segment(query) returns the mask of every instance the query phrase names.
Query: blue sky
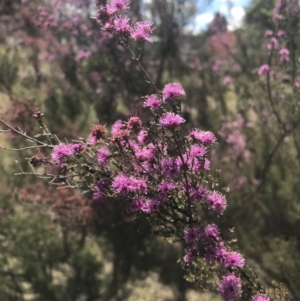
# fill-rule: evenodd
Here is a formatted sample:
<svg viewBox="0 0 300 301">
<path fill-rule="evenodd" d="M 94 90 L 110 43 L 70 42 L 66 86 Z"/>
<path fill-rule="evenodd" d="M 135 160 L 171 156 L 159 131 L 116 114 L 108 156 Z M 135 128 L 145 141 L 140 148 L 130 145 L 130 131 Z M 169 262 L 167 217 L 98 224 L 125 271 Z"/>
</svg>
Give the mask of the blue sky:
<svg viewBox="0 0 300 301">
<path fill-rule="evenodd" d="M 229 24 L 229 29 L 233 29 L 239 27 L 242 23 L 243 18 L 245 14 L 245 9 L 251 2 L 251 0 L 214 0 L 213 3 L 206 7 L 205 12 L 202 8 L 199 12 L 195 17 L 193 22 L 189 25 L 189 29 L 196 33 L 206 28 L 211 21 L 213 17 L 215 12 L 219 11 L 228 18 Z M 203 0 L 198 0 L 199 4 Z"/>
</svg>

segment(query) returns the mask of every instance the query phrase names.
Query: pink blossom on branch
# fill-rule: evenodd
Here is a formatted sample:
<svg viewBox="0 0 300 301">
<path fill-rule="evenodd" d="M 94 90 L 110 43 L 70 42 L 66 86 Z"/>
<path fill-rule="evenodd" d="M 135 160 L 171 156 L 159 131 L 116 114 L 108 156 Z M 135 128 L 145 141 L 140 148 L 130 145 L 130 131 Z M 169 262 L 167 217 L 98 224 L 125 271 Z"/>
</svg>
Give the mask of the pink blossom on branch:
<svg viewBox="0 0 300 301">
<path fill-rule="evenodd" d="M 167 176 L 173 179 L 175 179 L 179 176 L 180 170 L 178 165 L 175 159 L 173 158 L 163 158 L 161 162 L 161 165 L 162 173 L 165 175 L 163 176 Z"/>
<path fill-rule="evenodd" d="M 189 228 L 185 229 L 184 234 L 185 241 L 188 243 L 192 243 L 197 241 L 200 238 L 201 234 L 201 230 L 199 226 L 197 225 L 195 225 Z"/>
<path fill-rule="evenodd" d="M 207 131 L 203 131 L 196 129 L 190 132 L 189 136 L 201 142 L 205 145 L 210 145 L 216 142 L 216 139 L 213 133 Z"/>
<path fill-rule="evenodd" d="M 158 191 L 160 195 L 163 199 L 166 199 L 167 197 L 174 188 L 175 190 L 175 184 L 173 182 L 165 180 L 164 180 L 159 184 L 158 189 Z"/>
<path fill-rule="evenodd" d="M 280 45 L 279 44 L 278 40 L 277 39 L 273 37 L 273 39 L 272 37 L 267 45 L 267 47 L 269 50 L 274 49 L 278 49 Z"/>
<path fill-rule="evenodd" d="M 132 31 L 132 27 L 130 23 L 130 19 L 128 17 L 124 16 L 117 16 L 113 21 L 113 28 L 118 35 L 125 38 L 129 37 Z"/>
<path fill-rule="evenodd" d="M 229 268 L 236 267 L 242 268 L 244 265 L 245 261 L 243 257 L 239 253 L 235 252 L 228 252 L 225 256 L 223 264 L 225 268 Z"/>
<path fill-rule="evenodd" d="M 54 147 L 51 155 L 52 159 L 54 162 L 59 164 L 60 166 L 63 162 L 63 159 L 69 157 L 71 157 L 74 153 L 75 152 L 74 148 L 72 144 L 60 144 Z"/>
<path fill-rule="evenodd" d="M 267 29 L 264 35 L 264 37 L 272 37 L 274 33 L 273 32 L 273 31 L 268 29 L 268 31 Z"/>
<path fill-rule="evenodd" d="M 180 96 L 184 96 L 185 94 L 185 92 L 181 85 L 177 83 L 170 83 L 165 86 L 162 92 L 163 94 L 164 101 L 168 101 L 173 100 L 178 97 Z"/>
<path fill-rule="evenodd" d="M 270 66 L 267 64 L 265 64 L 261 66 L 258 70 L 258 75 L 261 76 L 267 74 L 270 70 Z"/>
<path fill-rule="evenodd" d="M 223 277 L 223 278 L 220 284 L 219 285 L 218 290 L 221 295 L 225 300 L 226 301 L 234 301 L 238 299 L 239 296 L 240 298 L 241 292 L 241 283 L 240 279 L 233 274 L 229 274 L 229 275 Z"/>
<path fill-rule="evenodd" d="M 215 225 L 213 224 L 209 224 L 204 228 L 203 235 L 205 239 L 215 241 L 219 239 L 220 232 L 219 228 Z"/>
<path fill-rule="evenodd" d="M 113 124 L 112 129 L 112 134 L 115 135 L 122 130 L 125 129 L 125 125 L 124 124 L 121 120 L 118 120 Z"/>
<path fill-rule="evenodd" d="M 127 123 L 128 128 L 131 129 L 135 129 L 133 130 L 140 129 L 142 126 L 142 122 L 140 118 L 136 116 L 132 117 L 130 117 Z"/>
<path fill-rule="evenodd" d="M 226 76 L 225 78 L 224 76 L 223 83 L 225 85 L 227 85 L 231 83 L 232 82 L 232 78 L 230 76 Z"/>
<path fill-rule="evenodd" d="M 158 96 L 159 95 L 154 94 L 153 95 L 147 96 L 144 97 L 145 100 L 144 105 L 145 108 L 156 109 L 160 107 L 162 103 Z"/>
<path fill-rule="evenodd" d="M 282 62 L 288 62 L 289 60 L 289 55 L 290 53 L 288 49 L 284 48 L 283 48 L 279 51 L 280 59 Z"/>
<path fill-rule="evenodd" d="M 152 38 L 150 36 L 152 33 L 154 29 L 153 27 L 152 29 L 153 23 L 154 22 L 148 21 L 140 21 L 142 22 L 138 22 L 135 24 L 131 33 L 131 37 L 136 40 L 139 41 L 144 41 L 153 42 Z"/>
<path fill-rule="evenodd" d="M 215 191 L 211 193 L 206 197 L 206 203 L 209 209 L 210 209 L 217 212 L 217 213 L 222 214 L 225 210 L 227 206 L 227 204 L 226 200 L 224 196 L 218 192 Z"/>
<path fill-rule="evenodd" d="M 159 121 L 160 125 L 169 130 L 175 129 L 179 127 L 181 124 L 185 122 L 185 120 L 179 115 L 172 113 L 165 113 L 160 119 Z"/>
<path fill-rule="evenodd" d="M 97 153 L 97 159 L 98 163 L 100 163 L 102 165 L 106 166 L 108 162 L 109 152 L 109 150 L 105 147 L 103 147 L 99 149 Z"/>
<path fill-rule="evenodd" d="M 111 0 L 109 4 L 107 6 L 107 10 L 113 13 L 119 12 L 125 10 L 129 8 L 130 0 Z"/>
</svg>

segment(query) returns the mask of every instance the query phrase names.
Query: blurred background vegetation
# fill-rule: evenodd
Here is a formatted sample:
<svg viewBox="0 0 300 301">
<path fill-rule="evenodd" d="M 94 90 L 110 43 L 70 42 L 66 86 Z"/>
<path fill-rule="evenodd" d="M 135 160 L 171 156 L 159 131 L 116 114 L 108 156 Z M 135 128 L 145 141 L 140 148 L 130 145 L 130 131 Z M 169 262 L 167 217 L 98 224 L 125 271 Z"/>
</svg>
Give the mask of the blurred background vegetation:
<svg viewBox="0 0 300 301">
<path fill-rule="evenodd" d="M 288 64 L 283 64 L 278 57 L 273 59 L 277 74 L 268 87 L 265 80 L 257 75 L 258 68 L 270 60 L 265 33 L 267 29 L 276 31 L 273 19 L 275 0 L 253 0 L 247 8 L 243 23 L 235 29 L 230 28 L 225 17 L 217 13 L 208 27 L 196 33 L 188 29 L 196 12 L 196 4 L 193 0 L 153 1 L 132 0 L 130 14 L 133 20 L 152 19 L 156 27 L 152 45 L 144 45 L 142 61 L 159 88 L 170 82 L 180 82 L 186 91 L 187 97 L 183 104 L 183 114 L 189 128 L 197 127 L 217 133 L 219 143 L 211 154 L 213 169 L 221 169 L 221 184 L 230 188 L 229 208 L 222 218 L 223 229 L 235 228 L 240 249 L 250 263 L 258 272 L 266 287 L 274 288 L 273 280 L 282 283 L 288 289 L 292 300 L 300 300 L 300 179 L 299 90 L 296 85 L 299 60 L 299 49 L 296 31 L 300 14 L 296 14 L 281 24 L 288 33 L 280 42 L 291 51 L 291 58 Z M 197 286 L 186 281 L 184 273 L 177 261 L 183 255 L 182 245 L 171 245 L 153 236 L 147 223 L 141 220 L 129 221 L 122 214 L 118 199 L 97 205 L 80 192 L 57 188 L 35 178 L 12 176 L 21 169 L 29 170 L 26 159 L 34 155 L 29 149 L 20 153 L 1 150 L 0 235 L 0 301 L 32 300 L 36 301 L 157 300 L 219 300 L 218 296 L 200 291 Z M 4 0 L 0 5 L 0 118 L 34 136 L 40 128 L 31 115 L 39 109 L 45 114 L 44 120 L 51 132 L 57 133 L 62 141 L 87 136 L 93 123 L 110 124 L 134 114 L 146 117 L 141 96 L 153 93 L 142 72 L 125 51 L 109 34 L 101 32 L 92 16 L 95 12 L 93 1 L 85 0 L 70 1 Z M 9 133 L 0 135 L 1 146 L 17 148 L 25 144 L 20 138 Z M 215 1 L 199 1 L 203 10 Z"/>
</svg>

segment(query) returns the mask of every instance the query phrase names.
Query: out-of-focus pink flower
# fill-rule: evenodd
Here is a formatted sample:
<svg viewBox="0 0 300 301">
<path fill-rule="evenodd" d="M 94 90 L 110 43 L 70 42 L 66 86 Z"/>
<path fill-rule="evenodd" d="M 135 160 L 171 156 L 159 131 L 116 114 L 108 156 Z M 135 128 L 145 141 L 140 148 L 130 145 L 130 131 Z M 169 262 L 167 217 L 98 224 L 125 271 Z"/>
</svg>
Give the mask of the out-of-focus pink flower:
<svg viewBox="0 0 300 301">
<path fill-rule="evenodd" d="M 226 85 L 231 83 L 232 82 L 232 78 L 229 76 L 225 76 L 223 80 L 223 84 Z"/>
<path fill-rule="evenodd" d="M 267 43 L 267 47 L 269 50 L 274 49 L 278 49 L 279 47 L 279 43 L 277 39 L 273 37 L 273 38 L 270 39 L 268 45 Z"/>
<path fill-rule="evenodd" d="M 266 30 L 265 34 L 263 35 L 266 37 L 272 37 L 273 35 L 273 31 L 271 30 Z"/>
<path fill-rule="evenodd" d="M 288 62 L 289 60 L 289 55 L 290 53 L 288 49 L 284 48 L 279 51 L 280 59 L 282 62 Z"/>
<path fill-rule="evenodd" d="M 270 66 L 267 64 L 265 64 L 261 66 L 258 70 L 258 75 L 261 76 L 267 74 L 270 70 Z"/>
</svg>

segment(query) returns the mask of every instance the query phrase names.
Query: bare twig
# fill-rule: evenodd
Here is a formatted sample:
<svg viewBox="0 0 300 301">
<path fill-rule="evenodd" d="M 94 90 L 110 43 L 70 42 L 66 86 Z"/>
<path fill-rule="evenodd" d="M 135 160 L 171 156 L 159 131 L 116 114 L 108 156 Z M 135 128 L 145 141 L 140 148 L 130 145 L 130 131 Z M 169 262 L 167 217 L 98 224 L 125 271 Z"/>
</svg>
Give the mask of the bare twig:
<svg viewBox="0 0 300 301">
<path fill-rule="evenodd" d="M 38 144 L 39 145 L 47 146 L 50 147 L 54 147 L 52 146 L 51 146 L 38 140 L 27 135 L 20 130 L 15 129 L 11 126 L 5 122 L 1 119 L 0 118 L 0 123 L 1 123 L 7 127 L 12 131 L 21 136 L 22 136 L 27 139 Z"/>
<path fill-rule="evenodd" d="M 1 146 L 0 145 L 0 149 L 2 149 L 12 151 L 22 151 L 28 149 L 32 149 L 44 147 L 52 147 L 48 145 L 43 145 L 37 146 L 39 145 L 35 145 L 33 146 L 27 146 L 27 147 L 12 149 L 14 148 L 9 148 Z"/>
</svg>

